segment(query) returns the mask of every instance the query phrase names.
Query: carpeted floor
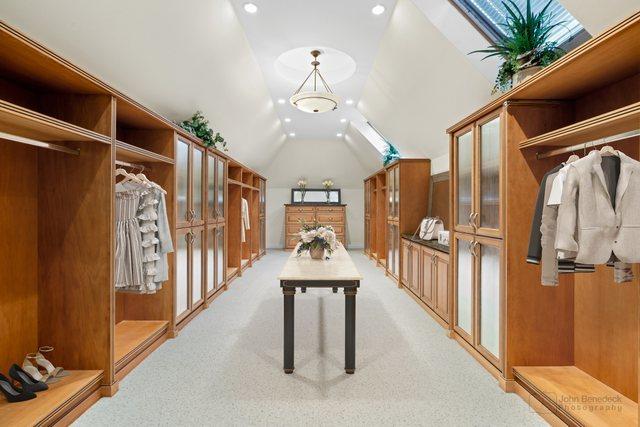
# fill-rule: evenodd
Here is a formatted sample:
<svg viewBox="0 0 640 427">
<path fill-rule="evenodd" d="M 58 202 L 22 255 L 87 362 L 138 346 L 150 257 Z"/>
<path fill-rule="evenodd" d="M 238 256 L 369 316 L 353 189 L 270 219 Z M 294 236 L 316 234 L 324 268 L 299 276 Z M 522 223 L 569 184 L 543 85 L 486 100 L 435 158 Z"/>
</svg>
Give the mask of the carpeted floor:
<svg viewBox="0 0 640 427">
<path fill-rule="evenodd" d="M 492 377 L 404 292 L 399 289 L 358 250 L 350 253 L 364 278 L 357 296 L 357 333 L 356 374 L 348 375 L 343 372 L 344 342 L 344 295 L 314 289 L 296 296 L 295 374 L 285 375 L 282 370 L 282 294 L 276 279 L 289 253 L 273 249 L 241 278 L 234 281 L 226 292 L 184 329 L 176 339 L 166 342 L 123 380 L 115 397 L 101 399 L 76 422 L 81 426 L 113 426 L 280 425 L 398 425 L 501 426 L 545 425 L 517 395 L 504 393 Z"/>
</svg>

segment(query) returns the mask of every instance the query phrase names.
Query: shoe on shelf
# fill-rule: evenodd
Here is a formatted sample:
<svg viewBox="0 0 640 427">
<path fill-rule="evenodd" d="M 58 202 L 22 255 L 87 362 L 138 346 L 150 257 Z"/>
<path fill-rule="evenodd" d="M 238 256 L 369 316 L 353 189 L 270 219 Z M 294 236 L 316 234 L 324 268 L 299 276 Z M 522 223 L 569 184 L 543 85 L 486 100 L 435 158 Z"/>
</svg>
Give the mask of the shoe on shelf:
<svg viewBox="0 0 640 427">
<path fill-rule="evenodd" d="M 2 374 L 0 372 L 0 389 L 7 400 L 7 401 L 11 403 L 20 402 L 33 399 L 37 397 L 34 393 L 26 391 L 25 389 L 15 388 L 13 385 L 11 380 Z"/>
<path fill-rule="evenodd" d="M 25 358 L 22 365 L 22 369 L 30 375 L 34 380 L 43 382 L 48 383 L 53 383 L 59 381 L 59 379 L 50 375 L 49 373 L 42 373 L 36 366 L 36 353 L 28 353 Z"/>
<path fill-rule="evenodd" d="M 44 357 L 43 353 L 47 353 L 51 352 L 55 349 L 50 346 L 43 346 L 39 347 L 38 351 L 35 355 L 35 361 L 37 365 L 45 369 L 50 378 L 60 378 L 69 375 L 69 373 L 64 371 L 63 367 L 56 367 L 48 360 Z"/>
<path fill-rule="evenodd" d="M 38 381 L 33 378 L 17 364 L 13 364 L 9 370 L 9 374 L 11 378 L 20 383 L 22 389 L 28 392 L 34 393 L 46 390 L 49 388 L 44 382 Z"/>
</svg>

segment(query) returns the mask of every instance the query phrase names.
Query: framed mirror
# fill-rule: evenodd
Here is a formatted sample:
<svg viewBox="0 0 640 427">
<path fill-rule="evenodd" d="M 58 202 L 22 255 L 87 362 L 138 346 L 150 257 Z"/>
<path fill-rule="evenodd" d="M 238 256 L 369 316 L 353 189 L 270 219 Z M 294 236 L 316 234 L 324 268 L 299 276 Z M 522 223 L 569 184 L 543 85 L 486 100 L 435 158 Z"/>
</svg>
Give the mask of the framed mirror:
<svg viewBox="0 0 640 427">
<path fill-rule="evenodd" d="M 337 204 L 341 204 L 341 189 L 332 189 L 328 190 L 322 189 L 311 189 L 301 190 L 297 188 L 291 190 L 291 204 L 315 204 L 320 203 Z"/>
</svg>

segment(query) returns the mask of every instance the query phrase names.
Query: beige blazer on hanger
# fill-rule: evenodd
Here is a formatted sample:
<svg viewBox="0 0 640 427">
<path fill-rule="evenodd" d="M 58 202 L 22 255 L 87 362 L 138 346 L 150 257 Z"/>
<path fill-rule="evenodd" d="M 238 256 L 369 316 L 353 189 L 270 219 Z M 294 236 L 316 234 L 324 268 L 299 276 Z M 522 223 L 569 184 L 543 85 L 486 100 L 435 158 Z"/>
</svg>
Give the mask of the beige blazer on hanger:
<svg viewBox="0 0 640 427">
<path fill-rule="evenodd" d="M 602 154 L 597 150 L 571 165 L 568 172 L 562 193 L 562 201 L 559 207 L 555 246 L 557 250 L 576 252 L 576 261 L 582 263 L 604 264 L 608 261 L 612 252 L 623 262 L 632 263 L 640 262 L 640 163 L 620 152 L 620 172 L 616 187 L 615 210 L 612 206 L 602 166 Z"/>
</svg>

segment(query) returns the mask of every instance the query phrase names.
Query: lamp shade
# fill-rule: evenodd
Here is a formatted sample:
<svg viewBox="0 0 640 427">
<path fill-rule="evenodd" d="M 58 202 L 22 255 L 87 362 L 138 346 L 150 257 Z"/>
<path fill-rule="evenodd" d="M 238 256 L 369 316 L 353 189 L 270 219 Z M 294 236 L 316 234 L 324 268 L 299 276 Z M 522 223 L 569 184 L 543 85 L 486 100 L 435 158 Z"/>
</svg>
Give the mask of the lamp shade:
<svg viewBox="0 0 640 427">
<path fill-rule="evenodd" d="M 340 99 L 337 95 L 329 92 L 308 91 L 306 92 L 300 92 L 293 95 L 290 99 L 291 104 L 300 110 L 309 113 L 321 113 L 330 111 L 336 109 Z"/>
</svg>

